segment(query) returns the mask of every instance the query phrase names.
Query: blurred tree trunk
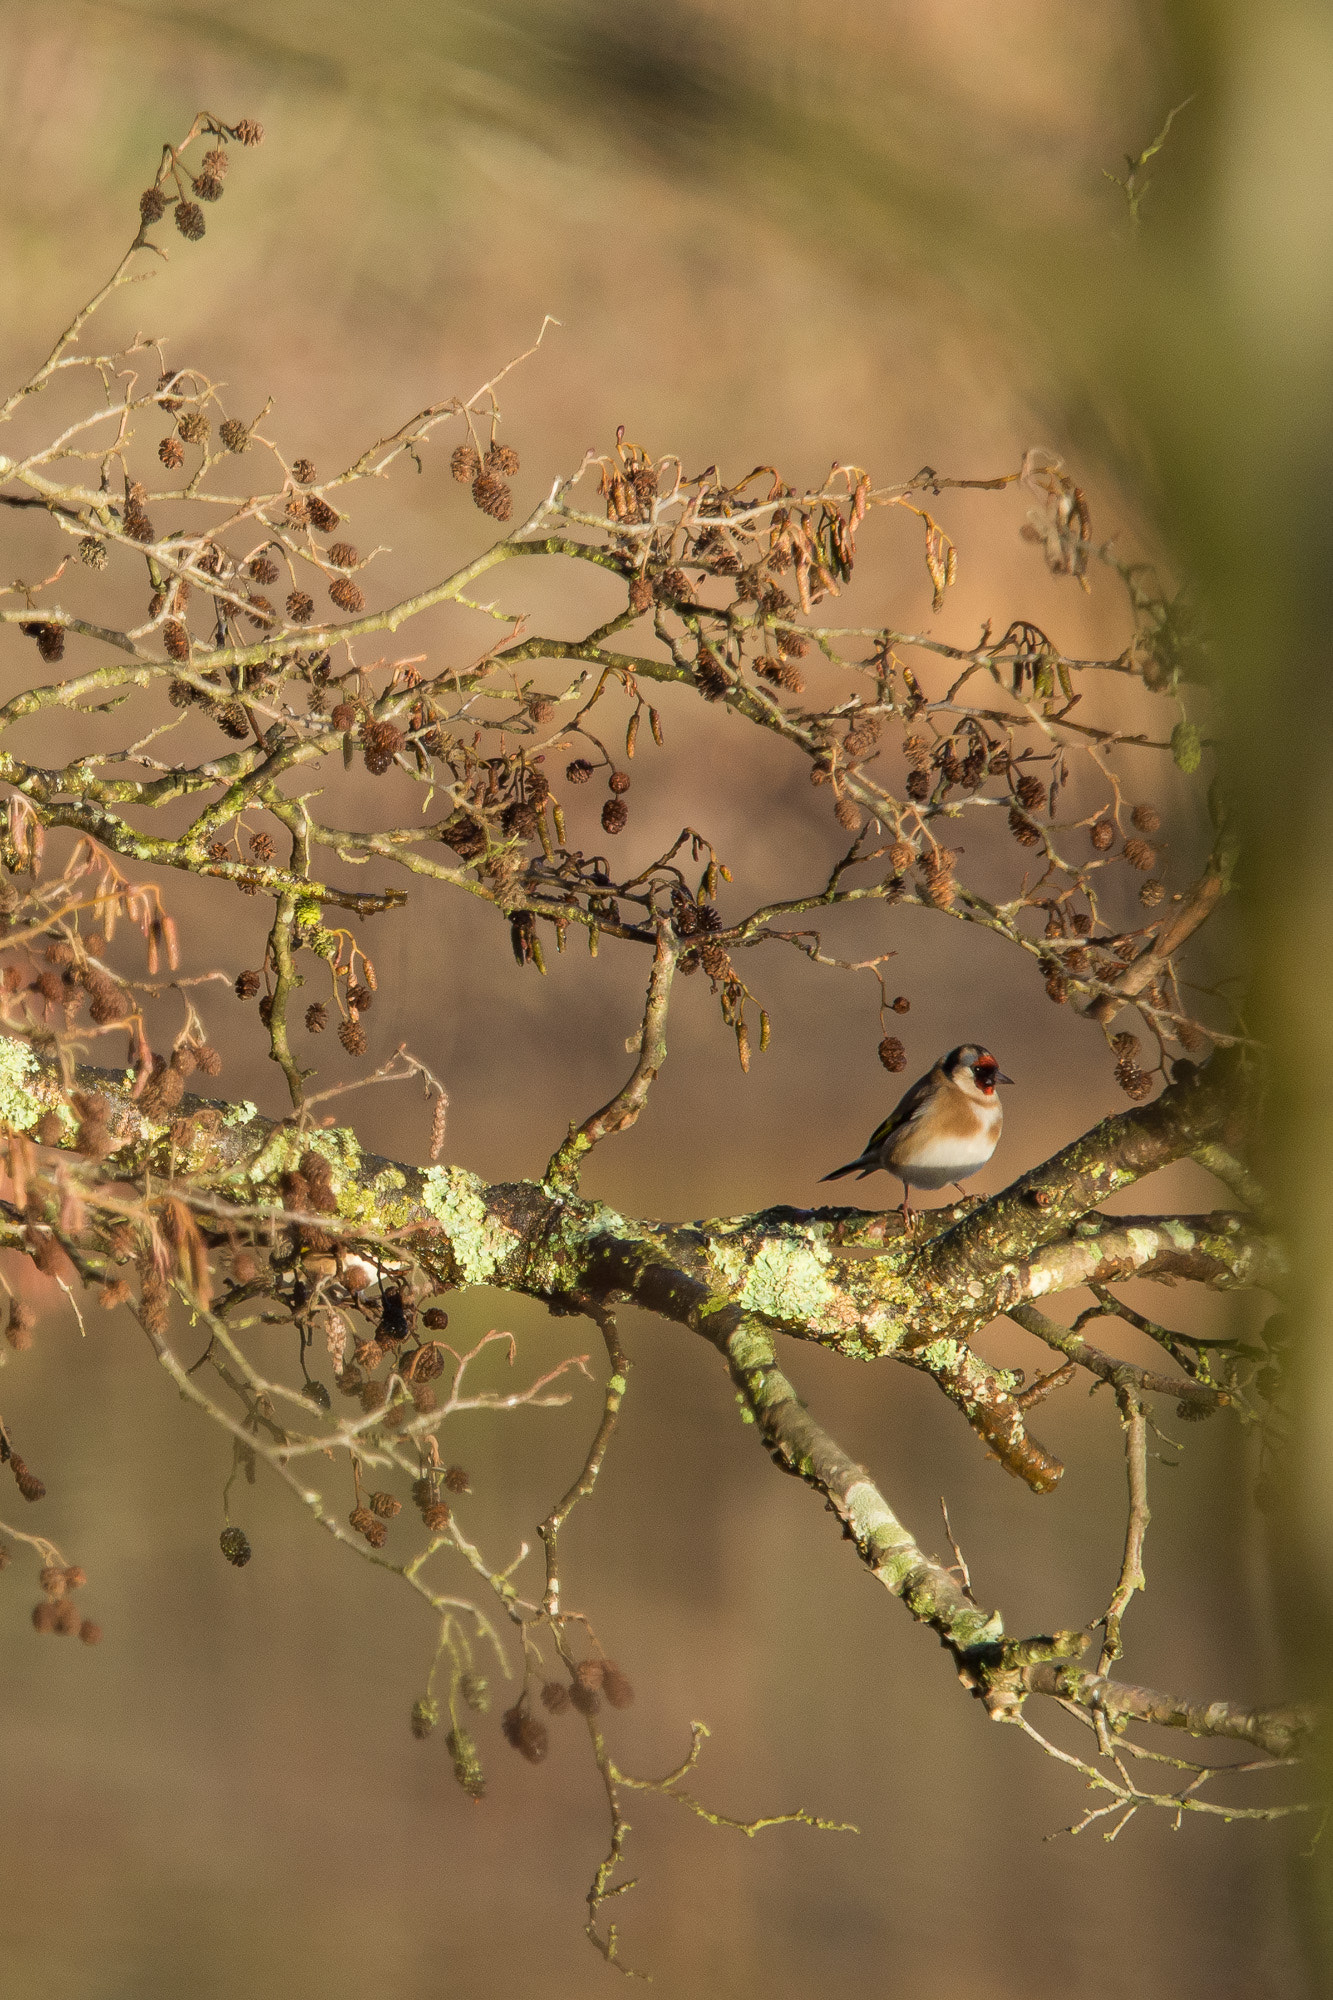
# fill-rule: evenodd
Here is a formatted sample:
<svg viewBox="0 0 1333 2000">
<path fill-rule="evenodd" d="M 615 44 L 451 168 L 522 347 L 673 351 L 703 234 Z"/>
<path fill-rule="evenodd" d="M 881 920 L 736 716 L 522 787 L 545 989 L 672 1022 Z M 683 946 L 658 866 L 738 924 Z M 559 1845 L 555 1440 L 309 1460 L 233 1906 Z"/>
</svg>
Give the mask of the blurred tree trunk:
<svg viewBox="0 0 1333 2000">
<path fill-rule="evenodd" d="M 1103 301 L 1100 323 L 1153 440 L 1169 533 L 1199 575 L 1216 624 L 1229 787 L 1242 823 L 1241 897 L 1254 975 L 1254 1029 L 1274 1050 L 1266 1177 L 1294 1250 L 1292 1449 L 1277 1477 L 1270 1525 L 1279 1621 L 1293 1691 L 1327 1699 L 1333 1624 L 1333 1279 L 1328 1240 L 1333 1211 L 1333 1068 L 1328 1059 L 1329 990 L 1333 982 L 1333 723 L 1330 414 L 1333 410 L 1333 132 L 1326 105 L 1333 60 L 1333 15 L 1310 0 L 1282 0 L 1259 17 L 1246 8 L 1176 7 L 1178 96 L 1199 93 L 1188 117 L 1200 127 L 1157 183 L 1135 296 Z M 1323 1975 L 1333 1975 L 1333 1870 L 1325 1843 L 1297 1867 L 1297 1895 Z"/>
</svg>

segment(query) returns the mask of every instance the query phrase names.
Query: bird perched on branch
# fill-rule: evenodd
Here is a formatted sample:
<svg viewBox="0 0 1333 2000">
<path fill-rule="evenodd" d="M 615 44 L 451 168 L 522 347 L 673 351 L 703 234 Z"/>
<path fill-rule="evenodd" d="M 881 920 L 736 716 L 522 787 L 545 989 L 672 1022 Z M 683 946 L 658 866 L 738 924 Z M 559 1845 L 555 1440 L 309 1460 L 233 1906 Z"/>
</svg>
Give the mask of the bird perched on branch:
<svg viewBox="0 0 1333 2000">
<path fill-rule="evenodd" d="M 858 1171 L 862 1179 L 880 1168 L 900 1178 L 904 1188 L 902 1211 L 905 1229 L 911 1230 L 913 1220 L 909 1197 L 910 1188 L 939 1189 L 977 1171 L 990 1160 L 1001 1135 L 1003 1112 L 995 1086 L 1013 1081 L 1001 1072 L 996 1058 L 979 1045 L 966 1044 L 952 1050 L 906 1092 L 890 1115 L 876 1128 L 861 1156 L 822 1178 L 828 1182 Z"/>
</svg>

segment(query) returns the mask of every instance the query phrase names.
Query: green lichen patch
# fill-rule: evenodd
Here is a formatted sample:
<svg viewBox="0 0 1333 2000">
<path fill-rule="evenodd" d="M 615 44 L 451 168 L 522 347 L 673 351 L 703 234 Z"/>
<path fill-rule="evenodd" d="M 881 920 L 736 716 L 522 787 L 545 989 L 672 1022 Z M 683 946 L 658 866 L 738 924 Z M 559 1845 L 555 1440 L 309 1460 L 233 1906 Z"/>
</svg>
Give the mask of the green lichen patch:
<svg viewBox="0 0 1333 2000">
<path fill-rule="evenodd" d="M 725 1290 L 736 1303 L 769 1319 L 810 1326 L 824 1323 L 839 1301 L 829 1276 L 830 1255 L 822 1245 L 769 1236 L 752 1251 L 742 1242 L 716 1237 L 710 1246 L 710 1259 L 720 1289 Z"/>
<path fill-rule="evenodd" d="M 39 1066 L 28 1043 L 14 1037 L 0 1035 L 0 1123 L 13 1130 L 25 1132 L 31 1129 L 51 1105 L 50 1087 L 35 1079 Z"/>
<path fill-rule="evenodd" d="M 937 1375 L 951 1375 L 956 1371 L 966 1352 L 964 1345 L 959 1341 L 945 1337 L 940 1337 L 926 1344 L 917 1350 L 922 1365 L 931 1373 Z"/>
<path fill-rule="evenodd" d="M 589 1245 L 601 1237 L 642 1244 L 650 1231 L 602 1204 L 562 1197 L 552 1203 L 540 1237 L 529 1245 L 525 1289 L 534 1294 L 555 1297 L 579 1288 Z"/>
<path fill-rule="evenodd" d="M 337 1174 L 351 1175 L 358 1171 L 362 1157 L 360 1146 L 352 1129 L 345 1127 L 332 1127 L 310 1131 L 305 1136 L 304 1143 L 307 1148 L 328 1159 Z"/>
<path fill-rule="evenodd" d="M 1132 1227 L 1126 1233 L 1133 1252 L 1139 1263 L 1149 1263 L 1158 1253 L 1160 1246 L 1160 1239 L 1158 1231 L 1150 1228 Z M 1177 1247 L 1193 1247 L 1193 1239 L 1188 1231 L 1182 1231 L 1187 1239 L 1186 1244 Z"/>
<path fill-rule="evenodd" d="M 458 1167 L 431 1167 L 422 1176 L 422 1201 L 425 1208 L 442 1226 L 450 1242 L 464 1284 L 488 1283 L 521 1242 L 521 1237 L 490 1216 L 482 1191 L 484 1185 L 478 1177 Z"/>
<path fill-rule="evenodd" d="M 740 1288 L 739 1302 L 747 1308 L 774 1319 L 810 1324 L 823 1320 L 837 1296 L 828 1276 L 829 1255 L 823 1247 L 770 1239 L 761 1245 L 751 1261 Z"/>
</svg>

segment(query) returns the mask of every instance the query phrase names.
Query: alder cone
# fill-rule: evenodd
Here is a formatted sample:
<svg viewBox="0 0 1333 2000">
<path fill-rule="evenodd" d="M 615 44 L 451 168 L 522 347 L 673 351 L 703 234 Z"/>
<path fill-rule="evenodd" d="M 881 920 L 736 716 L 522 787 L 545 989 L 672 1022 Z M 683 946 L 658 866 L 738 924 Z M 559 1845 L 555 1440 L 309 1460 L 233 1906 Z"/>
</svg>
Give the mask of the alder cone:
<svg viewBox="0 0 1333 2000">
<path fill-rule="evenodd" d="M 20 629 L 35 640 L 42 658 L 49 663 L 56 663 L 62 659 L 65 651 L 65 632 L 60 626 L 40 621 L 31 621 L 23 624 Z"/>
<path fill-rule="evenodd" d="M 34 1503 L 45 1497 L 46 1490 L 44 1482 L 35 1474 L 17 1454 L 11 1452 L 9 1463 L 20 1493 L 26 1502 Z"/>
<path fill-rule="evenodd" d="M 718 700 L 728 692 L 731 684 L 716 655 L 706 646 L 700 646 L 695 667 L 696 684 L 706 700 L 712 701 Z"/>
<path fill-rule="evenodd" d="M 512 496 L 506 482 L 493 472 L 483 471 L 472 481 L 472 495 L 474 503 L 482 512 L 502 523 L 508 521 L 512 515 Z"/>
<path fill-rule="evenodd" d="M 602 1691 L 609 1705 L 619 1711 L 634 1703 L 635 1691 L 629 1679 L 614 1661 L 606 1661 L 603 1666 Z"/>
<path fill-rule="evenodd" d="M 529 1712 L 524 1702 L 520 1701 L 504 1713 L 501 1727 L 506 1740 L 530 1762 L 536 1764 L 544 1759 L 550 1746 L 547 1726 Z"/>
<path fill-rule="evenodd" d="M 502 825 L 506 834 L 527 841 L 537 839 L 539 828 L 539 817 L 533 806 L 526 801 L 520 800 L 510 804 L 502 814 Z"/>
<path fill-rule="evenodd" d="M 110 979 L 104 976 L 95 981 L 90 979 L 88 984 L 90 1017 L 96 1025 L 107 1025 L 125 1018 L 132 1010 L 132 1004 L 127 994 Z"/>
<path fill-rule="evenodd" d="M 432 1342 L 424 1345 L 419 1349 L 412 1372 L 413 1379 L 419 1382 L 426 1382 L 436 1379 L 443 1371 L 445 1365 L 443 1352 L 439 1344 Z"/>
<path fill-rule="evenodd" d="M 450 816 L 440 830 L 440 840 L 450 847 L 464 860 L 473 859 L 485 852 L 487 843 L 484 825 L 469 813 L 460 809 Z"/>
<path fill-rule="evenodd" d="M 363 758 L 367 770 L 377 776 L 385 774 L 392 766 L 397 755 L 403 748 L 405 741 L 402 731 L 390 721 L 376 721 L 367 725 L 363 735 Z"/>
<path fill-rule="evenodd" d="M 934 908 L 948 909 L 955 899 L 957 887 L 953 872 L 956 858 L 951 850 L 939 849 L 927 854 L 919 864 L 926 897 Z"/>
</svg>

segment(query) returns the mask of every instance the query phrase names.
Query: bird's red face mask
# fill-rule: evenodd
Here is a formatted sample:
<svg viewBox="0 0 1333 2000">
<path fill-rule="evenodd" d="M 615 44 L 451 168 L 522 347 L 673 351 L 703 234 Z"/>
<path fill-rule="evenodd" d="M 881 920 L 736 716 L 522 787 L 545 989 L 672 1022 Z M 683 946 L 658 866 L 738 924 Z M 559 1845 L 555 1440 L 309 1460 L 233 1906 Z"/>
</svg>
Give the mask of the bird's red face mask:
<svg viewBox="0 0 1333 2000">
<path fill-rule="evenodd" d="M 1011 1084 L 1012 1080 L 1003 1074 L 994 1058 L 988 1058 L 976 1063 L 973 1067 L 973 1077 L 978 1088 L 986 1095 L 993 1094 L 998 1083 Z"/>
</svg>

